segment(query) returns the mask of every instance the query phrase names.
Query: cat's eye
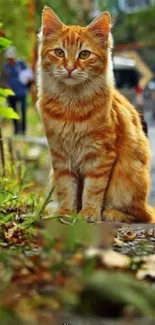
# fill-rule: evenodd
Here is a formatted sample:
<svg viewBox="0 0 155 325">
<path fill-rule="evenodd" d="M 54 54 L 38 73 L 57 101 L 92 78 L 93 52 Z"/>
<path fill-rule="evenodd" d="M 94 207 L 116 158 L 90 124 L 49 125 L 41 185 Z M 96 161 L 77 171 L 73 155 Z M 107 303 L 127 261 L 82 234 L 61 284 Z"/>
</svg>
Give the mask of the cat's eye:
<svg viewBox="0 0 155 325">
<path fill-rule="evenodd" d="M 55 51 L 54 51 L 56 56 L 57 56 L 61 58 L 65 57 L 65 52 L 61 49 L 55 49 Z"/>
<path fill-rule="evenodd" d="M 84 50 L 80 52 L 79 57 L 80 59 L 84 60 L 88 58 L 89 58 L 90 54 L 91 54 L 90 51 L 86 50 Z"/>
</svg>

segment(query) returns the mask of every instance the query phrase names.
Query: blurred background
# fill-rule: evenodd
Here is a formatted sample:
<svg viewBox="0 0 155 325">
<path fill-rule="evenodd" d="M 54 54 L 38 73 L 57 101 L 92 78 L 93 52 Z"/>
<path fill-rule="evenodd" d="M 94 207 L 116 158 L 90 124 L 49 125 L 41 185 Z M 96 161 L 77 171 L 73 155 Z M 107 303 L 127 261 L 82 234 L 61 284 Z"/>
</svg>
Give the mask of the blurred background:
<svg viewBox="0 0 155 325">
<path fill-rule="evenodd" d="M 79 24 L 83 26 L 88 24 L 101 12 L 107 10 L 111 13 L 113 25 L 112 31 L 114 39 L 113 59 L 116 87 L 133 103 L 140 114 L 143 128 L 150 142 L 152 159 L 151 168 L 152 185 L 149 200 L 151 205 L 155 206 L 155 0 L 0 0 L 0 325 L 81 324 L 143 324 L 155 324 L 154 318 L 155 304 L 155 234 L 154 225 L 146 224 L 132 224 L 130 229 L 127 225 L 114 224 L 114 227 L 109 224 L 89 226 L 74 215 L 66 220 L 61 219 L 62 225 L 56 221 L 53 213 L 54 205 L 50 181 L 52 176 L 50 172 L 51 166 L 47 143 L 36 106 L 37 93 L 36 88 L 36 73 L 38 45 L 37 34 L 41 24 L 41 14 L 45 5 L 51 6 L 65 24 Z M 55 318 L 61 309 L 63 313 L 60 321 Z M 72 317 L 72 311 L 80 315 L 80 319 Z M 92 318 L 93 315 L 105 317 L 105 320 Z M 83 319 L 83 314 L 91 317 Z"/>
<path fill-rule="evenodd" d="M 6 119 L 2 119 L 3 125 L 3 135 L 12 137 L 13 133 L 18 135 L 18 140 L 22 133 L 26 142 L 37 142 L 37 145 L 42 144 L 46 146 L 46 142 L 38 114 L 35 107 L 36 99 L 36 88 L 35 81 L 37 57 L 37 33 L 40 27 L 42 10 L 45 5 L 50 6 L 66 24 L 75 24 L 86 25 L 99 14 L 106 9 L 111 13 L 113 25 L 113 32 L 114 42 L 113 57 L 116 87 L 135 105 L 137 110 L 141 113 L 143 127 L 150 141 L 152 153 L 152 190 L 150 200 L 154 202 L 155 190 L 155 87 L 155 0 L 54 0 L 0 0 L 0 22 L 2 23 L 0 29 L 0 41 L 9 40 L 16 51 L 15 57 L 21 60 L 33 73 L 33 77 L 26 92 L 27 101 L 25 119 L 25 130 L 21 132 L 15 129 L 15 123 Z M 0 64 L 2 68 L 8 58 L 3 50 L 0 55 Z M 20 108 L 17 112 L 21 115 Z M 35 155 L 37 151 L 34 150 Z"/>
</svg>

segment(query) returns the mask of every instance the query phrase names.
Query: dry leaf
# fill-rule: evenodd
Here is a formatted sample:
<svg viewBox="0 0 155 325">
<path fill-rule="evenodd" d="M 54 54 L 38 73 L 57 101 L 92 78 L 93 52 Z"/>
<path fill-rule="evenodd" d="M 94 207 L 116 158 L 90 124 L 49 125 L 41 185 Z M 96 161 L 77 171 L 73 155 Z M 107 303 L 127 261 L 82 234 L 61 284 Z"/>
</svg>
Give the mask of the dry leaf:
<svg viewBox="0 0 155 325">
<path fill-rule="evenodd" d="M 145 234 L 146 237 L 154 237 L 155 233 L 154 234 L 154 229 L 150 229 L 146 231 Z"/>
<path fill-rule="evenodd" d="M 18 228 L 17 224 L 16 223 L 12 223 L 12 226 L 10 228 L 6 228 L 5 232 L 4 233 L 6 239 L 9 239 L 13 237 Z"/>
<path fill-rule="evenodd" d="M 136 237 L 136 233 L 134 233 L 130 231 L 129 231 L 123 235 L 122 239 L 125 241 L 131 241 L 135 239 Z"/>
</svg>

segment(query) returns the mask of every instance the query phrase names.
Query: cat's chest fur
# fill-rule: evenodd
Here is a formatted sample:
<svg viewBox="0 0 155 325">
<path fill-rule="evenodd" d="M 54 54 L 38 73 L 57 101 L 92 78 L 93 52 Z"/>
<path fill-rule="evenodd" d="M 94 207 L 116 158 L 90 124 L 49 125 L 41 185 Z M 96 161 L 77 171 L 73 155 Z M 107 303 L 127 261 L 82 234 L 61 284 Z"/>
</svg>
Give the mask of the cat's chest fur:
<svg viewBox="0 0 155 325">
<path fill-rule="evenodd" d="M 48 109 L 42 110 L 43 114 L 45 118 L 44 120 L 44 124 L 48 134 L 52 134 L 52 137 L 50 143 L 51 145 L 60 144 L 63 149 L 70 152 L 74 150 L 81 141 L 81 139 L 85 140 L 85 139 L 92 128 L 92 125 L 90 125 L 89 121 L 85 120 L 85 115 L 80 115 L 80 110 L 85 111 L 87 117 L 87 108 L 83 107 L 79 109 L 79 107 L 74 107 L 69 110 L 67 105 L 62 107 L 53 101 Z M 89 110 L 93 108 L 89 106 Z M 83 144 L 86 142 L 84 140 Z M 44 111 L 46 114 L 44 115 Z"/>
<path fill-rule="evenodd" d="M 52 126 L 53 132 L 53 140 L 55 139 L 56 142 L 60 142 L 59 143 L 64 150 L 70 152 L 70 153 L 76 151 L 79 145 L 81 147 L 86 145 L 86 143 L 85 141 L 87 137 L 87 142 L 89 141 L 88 138 L 88 133 L 89 127 L 87 124 L 81 123 L 77 123 L 70 121 L 63 121 L 59 122 L 53 121 L 54 122 L 50 122 L 54 125 Z M 83 139 L 83 144 L 82 142 Z"/>
<path fill-rule="evenodd" d="M 75 167 L 80 165 L 81 161 L 85 155 L 88 151 L 88 147 L 89 148 L 93 149 L 93 146 L 91 138 L 89 136 L 90 127 L 89 124 L 81 122 L 81 123 L 69 121 L 58 121 L 51 119 L 52 120 L 48 120 L 48 125 L 50 125 L 50 129 L 52 134 L 52 136 L 48 138 L 48 140 L 50 148 L 54 150 L 62 153 L 66 160 L 69 160 L 71 165 Z"/>
<path fill-rule="evenodd" d="M 98 107 L 94 105 L 93 101 L 86 105 L 78 105 L 75 107 L 71 107 L 71 109 L 68 109 L 67 105 L 63 107 L 58 104 L 54 100 L 47 105 L 41 105 L 41 111 L 43 119 L 45 130 L 49 145 L 50 149 L 58 153 L 62 154 L 66 161 L 70 160 L 72 166 L 79 168 L 83 160 L 87 154 L 95 152 L 101 153 L 103 139 L 99 130 L 101 129 L 102 121 L 102 115 L 98 116 Z M 94 133 L 99 131 L 100 133 L 97 139 L 94 137 Z M 40 104 L 44 104 L 43 102 Z"/>
</svg>

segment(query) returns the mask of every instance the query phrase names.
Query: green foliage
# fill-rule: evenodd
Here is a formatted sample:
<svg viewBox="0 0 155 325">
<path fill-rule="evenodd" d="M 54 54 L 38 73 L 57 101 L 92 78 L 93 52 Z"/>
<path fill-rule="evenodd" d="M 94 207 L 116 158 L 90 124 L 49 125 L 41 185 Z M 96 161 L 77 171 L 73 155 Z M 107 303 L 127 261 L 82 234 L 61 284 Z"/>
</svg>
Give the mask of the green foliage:
<svg viewBox="0 0 155 325">
<path fill-rule="evenodd" d="M 15 45 L 20 56 L 26 58 L 30 57 L 30 55 L 32 48 L 31 39 L 29 36 L 29 30 L 31 30 L 31 24 L 29 16 L 28 5 L 28 0 L 0 0 L 0 21 L 3 20 L 6 36 L 7 38 L 11 39 L 14 45 Z M 55 11 L 64 22 L 64 23 L 73 24 L 77 22 L 77 12 L 69 6 L 69 1 L 65 0 L 58 0 L 54 1 L 48 0 L 37 0 L 36 3 L 36 18 L 35 16 L 36 22 L 34 19 L 34 24 L 36 24 L 36 31 L 40 27 L 41 23 L 41 14 L 44 7 L 46 5 L 53 8 Z"/>
<path fill-rule="evenodd" d="M 37 24 L 38 28 L 40 27 L 41 23 L 41 14 L 44 7 L 46 5 L 52 8 L 57 14 L 64 23 L 69 24 L 73 24 L 77 23 L 77 14 L 76 10 L 72 9 L 70 5 L 68 0 L 58 0 L 54 1 L 48 0 L 38 0 L 36 4 L 37 6 Z"/>
<path fill-rule="evenodd" d="M 1 116 L 8 119 L 19 119 L 19 115 L 14 111 L 12 107 L 7 107 L 7 103 L 6 100 L 9 95 L 13 96 L 14 94 L 12 90 L 10 89 L 6 89 L 0 88 L 0 116 Z"/>
<path fill-rule="evenodd" d="M 6 38 L 2 36 L 0 36 L 0 53 L 4 51 L 11 43 L 11 41 Z M 0 21 L 0 29 L 3 25 Z"/>
<path fill-rule="evenodd" d="M 12 96 L 14 95 L 13 91 L 10 89 L 6 89 L 0 88 L 0 116 L 5 117 L 3 118 L 15 119 L 19 119 L 19 115 L 12 109 L 14 108 L 8 107 L 7 108 L 6 102 L 6 98 L 11 95 Z M 0 53 L 4 51 L 11 43 L 11 41 L 6 38 L 2 37 L 0 37 Z M 3 24 L 0 24 L 0 28 L 2 25 Z"/>
<path fill-rule="evenodd" d="M 141 10 L 131 14 L 126 15 L 122 13 L 119 14 L 116 20 L 114 28 L 114 38 L 117 44 L 118 43 L 125 43 L 137 41 L 141 41 L 148 45 L 155 43 L 155 36 L 153 32 L 155 28 L 155 6 L 151 6 L 149 7 Z"/>
<path fill-rule="evenodd" d="M 88 313 L 90 314 L 95 311 L 103 316 L 107 316 L 107 312 L 108 314 L 111 308 L 111 317 L 121 316 L 120 315 L 122 308 L 129 306 L 135 309 L 138 314 L 142 316 L 149 316 L 153 315 L 155 306 L 155 291 L 147 285 L 141 284 L 129 274 L 123 274 L 123 273 L 96 271 L 86 279 L 84 279 L 85 284 L 85 288 L 81 300 L 81 308 L 84 313 Z M 101 311 L 99 306 L 103 306 Z M 96 298 L 94 304 L 94 297 Z"/>
<path fill-rule="evenodd" d="M 112 14 L 116 14 L 117 11 L 118 13 L 118 1 L 114 0 L 102 1 L 104 0 L 98 0 L 99 6 L 101 11 L 107 10 L 111 12 Z"/>
<path fill-rule="evenodd" d="M 0 52 L 1 52 L 6 49 L 10 44 L 11 46 L 11 41 L 3 37 L 0 37 Z"/>
<path fill-rule="evenodd" d="M 3 118 L 14 119 L 19 119 L 19 115 L 14 111 L 12 107 L 0 107 L 0 116 L 5 117 Z"/>
<path fill-rule="evenodd" d="M 9 221 L 13 221 L 16 215 L 25 214 L 30 214 L 33 220 L 33 215 L 37 202 L 37 198 L 35 194 L 30 192 L 29 190 L 33 185 L 32 181 L 31 183 L 27 181 L 27 170 L 23 163 L 19 162 L 14 165 L 10 167 L 8 166 L 6 170 L 6 176 L 1 176 L 0 179 L 0 225 L 4 224 Z"/>
<path fill-rule="evenodd" d="M 28 34 L 29 23 L 28 16 L 27 0 L 15 0 L 17 1 L 11 0 L 0 0 L 0 21 L 3 21 L 6 37 L 12 40 L 14 46 L 15 45 L 16 46 L 18 53 L 24 57 L 28 57 L 29 55 L 31 46 L 30 41 Z"/>
<path fill-rule="evenodd" d="M 14 94 L 14 92 L 10 89 L 4 89 L 0 88 L 0 96 L 4 96 L 0 98 L 2 99 L 3 98 L 4 100 L 4 97 L 11 96 L 15 95 Z"/>
</svg>

